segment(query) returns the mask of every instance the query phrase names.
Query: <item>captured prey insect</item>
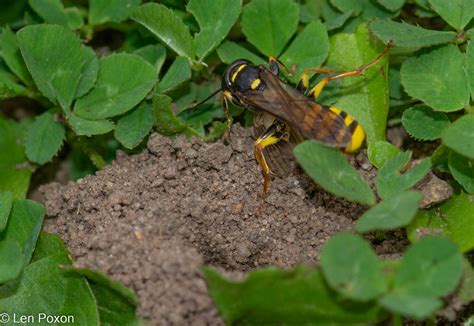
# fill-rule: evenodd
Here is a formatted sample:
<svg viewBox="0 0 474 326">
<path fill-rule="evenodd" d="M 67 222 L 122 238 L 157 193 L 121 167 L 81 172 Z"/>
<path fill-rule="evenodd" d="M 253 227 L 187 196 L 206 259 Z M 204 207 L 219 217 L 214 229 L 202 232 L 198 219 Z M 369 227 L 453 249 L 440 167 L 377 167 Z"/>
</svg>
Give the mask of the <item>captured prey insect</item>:
<svg viewBox="0 0 474 326">
<path fill-rule="evenodd" d="M 230 117 L 228 113 L 228 100 L 236 105 L 250 109 L 254 114 L 254 130 L 261 132 L 254 144 L 254 151 L 256 159 L 261 168 L 264 179 L 257 214 L 261 211 L 264 203 L 265 196 L 269 189 L 271 180 L 271 174 L 278 172 L 283 164 L 278 164 L 278 158 L 273 155 L 282 152 L 291 140 L 298 142 L 305 138 L 315 140 L 327 146 L 341 148 L 350 153 L 355 151 L 363 144 L 365 133 L 362 127 L 355 118 L 338 108 L 319 104 L 315 100 L 329 81 L 346 77 L 362 75 L 364 71 L 376 64 L 387 52 L 393 45 L 389 42 L 383 52 L 370 62 L 352 71 L 336 74 L 327 68 L 312 68 L 304 70 L 296 89 L 279 78 L 280 68 L 287 69 L 277 58 L 269 57 L 269 69 L 262 65 L 254 65 L 246 60 L 236 60 L 227 67 L 223 76 L 221 89 L 215 92 L 222 91 L 222 105 L 230 126 Z M 310 89 L 309 85 L 309 77 L 310 73 L 322 73 L 329 74 Z"/>
</svg>

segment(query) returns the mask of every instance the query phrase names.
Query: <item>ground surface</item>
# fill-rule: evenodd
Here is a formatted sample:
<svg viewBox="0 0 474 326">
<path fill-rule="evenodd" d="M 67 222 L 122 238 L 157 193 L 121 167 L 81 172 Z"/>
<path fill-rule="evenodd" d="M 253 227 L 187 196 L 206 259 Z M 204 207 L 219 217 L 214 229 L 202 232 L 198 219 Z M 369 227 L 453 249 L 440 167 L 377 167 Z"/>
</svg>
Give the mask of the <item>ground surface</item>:
<svg viewBox="0 0 474 326">
<path fill-rule="evenodd" d="M 141 302 L 139 313 L 153 324 L 189 324 L 198 325 L 222 323 L 208 294 L 205 282 L 200 273 L 199 266 L 204 263 L 231 271 L 245 271 L 261 266 L 273 265 L 287 268 L 299 262 L 317 263 L 319 249 L 329 237 L 338 231 L 351 230 L 356 219 L 366 209 L 362 206 L 339 199 L 319 188 L 296 167 L 290 177 L 274 180 L 264 209 L 260 217 L 255 215 L 262 178 L 252 154 L 252 141 L 248 130 L 234 126 L 228 146 L 221 142 L 205 143 L 199 140 L 180 137 L 174 140 L 155 134 L 150 137 L 147 149 L 135 156 L 119 155 L 114 163 L 95 175 L 67 185 L 53 183 L 41 188 L 46 202 L 48 217 L 45 226 L 47 231 L 60 234 L 67 244 L 78 265 L 100 270 L 135 290 Z M 386 257 L 395 256 L 407 245 L 403 232 L 392 232 L 382 239 L 369 236 L 379 254 Z M 350 160 L 371 183 L 375 172 L 362 153 Z"/>
</svg>

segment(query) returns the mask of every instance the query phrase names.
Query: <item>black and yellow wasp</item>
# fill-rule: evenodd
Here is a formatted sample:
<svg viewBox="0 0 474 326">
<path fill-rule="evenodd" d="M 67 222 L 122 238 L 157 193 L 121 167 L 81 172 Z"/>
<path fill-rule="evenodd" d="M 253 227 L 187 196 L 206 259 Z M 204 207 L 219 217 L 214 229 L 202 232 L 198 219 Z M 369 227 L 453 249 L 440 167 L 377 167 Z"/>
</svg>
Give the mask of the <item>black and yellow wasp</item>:
<svg viewBox="0 0 474 326">
<path fill-rule="evenodd" d="M 280 68 L 287 69 L 282 63 L 273 57 L 269 58 L 269 69 L 262 65 L 255 65 L 245 60 L 237 60 L 230 64 L 225 71 L 222 81 L 222 105 L 228 119 L 228 100 L 237 106 L 246 107 L 254 112 L 254 129 L 261 132 L 254 144 L 255 157 L 261 168 L 264 179 L 263 188 L 260 194 L 260 204 L 257 210 L 258 213 L 263 206 L 265 196 L 270 186 L 272 170 L 278 168 L 278 158 L 272 157 L 272 153 L 282 152 L 278 146 L 292 140 L 300 141 L 304 138 L 315 140 L 327 146 L 341 148 L 350 153 L 359 149 L 365 138 L 364 130 L 354 117 L 335 107 L 322 105 L 315 101 L 326 84 L 332 80 L 359 75 L 379 61 L 391 47 L 390 42 L 383 52 L 370 62 L 352 71 L 336 74 L 325 68 L 311 68 L 304 71 L 296 89 L 279 78 Z M 309 73 L 322 73 L 331 75 L 322 80 L 313 87 L 309 87 Z M 269 161 L 274 162 L 270 166 Z"/>
</svg>

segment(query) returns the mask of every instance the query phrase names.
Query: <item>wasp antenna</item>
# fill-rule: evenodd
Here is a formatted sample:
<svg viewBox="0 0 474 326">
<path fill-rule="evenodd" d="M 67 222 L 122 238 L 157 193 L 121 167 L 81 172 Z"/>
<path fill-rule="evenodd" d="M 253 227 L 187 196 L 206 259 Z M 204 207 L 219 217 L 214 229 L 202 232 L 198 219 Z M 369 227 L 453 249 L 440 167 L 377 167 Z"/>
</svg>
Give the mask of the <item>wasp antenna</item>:
<svg viewBox="0 0 474 326">
<path fill-rule="evenodd" d="M 206 102 L 217 94 L 223 90 L 219 88 L 206 98 L 203 100 L 199 102 L 188 107 L 187 109 L 195 109 L 201 105 Z"/>
</svg>

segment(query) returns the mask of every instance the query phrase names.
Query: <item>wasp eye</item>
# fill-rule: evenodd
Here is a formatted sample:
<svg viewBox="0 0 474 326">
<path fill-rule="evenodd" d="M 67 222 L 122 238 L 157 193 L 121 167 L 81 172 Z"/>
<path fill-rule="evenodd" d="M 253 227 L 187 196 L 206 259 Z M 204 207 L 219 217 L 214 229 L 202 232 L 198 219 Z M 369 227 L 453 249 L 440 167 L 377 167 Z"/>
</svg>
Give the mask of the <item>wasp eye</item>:
<svg viewBox="0 0 474 326">
<path fill-rule="evenodd" d="M 222 88 L 225 89 L 230 89 L 235 82 L 237 76 L 245 67 L 250 65 L 250 63 L 246 60 L 239 59 L 230 64 L 227 68 L 224 74 L 222 81 Z"/>
</svg>

